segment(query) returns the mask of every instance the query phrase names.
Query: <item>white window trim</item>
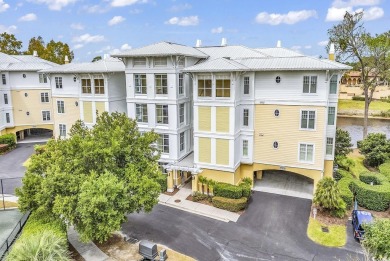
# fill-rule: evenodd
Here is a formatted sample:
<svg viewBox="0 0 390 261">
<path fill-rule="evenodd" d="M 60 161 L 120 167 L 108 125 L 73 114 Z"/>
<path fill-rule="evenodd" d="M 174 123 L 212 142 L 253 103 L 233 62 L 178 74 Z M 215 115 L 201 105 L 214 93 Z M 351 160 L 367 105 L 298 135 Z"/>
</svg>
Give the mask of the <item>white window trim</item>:
<svg viewBox="0 0 390 261">
<path fill-rule="evenodd" d="M 243 76 L 243 96 L 245 96 L 246 97 L 251 95 L 251 87 L 250 89 L 251 85 L 250 76 Z M 245 78 L 248 78 L 248 92 L 246 95 L 245 90 Z"/>
<path fill-rule="evenodd" d="M 146 103 L 135 103 L 135 118 L 138 124 L 143 124 L 147 125 L 149 121 L 149 119 L 148 104 Z M 146 105 L 146 115 L 147 119 L 146 123 L 145 121 L 138 121 L 137 116 L 138 116 L 137 113 L 137 105 L 142 105 L 140 106 Z M 144 116 L 143 112 L 142 115 L 143 116 Z"/>
<path fill-rule="evenodd" d="M 242 139 L 241 148 L 242 153 L 241 154 L 243 159 L 249 159 L 250 156 L 248 155 L 250 154 L 249 149 L 250 145 L 249 144 L 249 140 L 247 139 Z M 244 141 L 247 141 L 247 155 L 244 155 Z"/>
<path fill-rule="evenodd" d="M 333 137 L 326 137 L 325 148 L 325 155 L 328 156 L 332 156 L 334 155 L 335 143 L 335 138 Z M 327 154 L 327 148 L 328 144 L 327 142 L 328 138 L 331 138 L 332 140 L 332 150 L 331 154 Z"/>
<path fill-rule="evenodd" d="M 57 113 L 60 114 L 65 114 L 65 104 L 64 100 L 57 100 L 56 104 L 57 106 Z M 63 112 L 59 112 L 58 109 L 58 102 L 63 102 L 63 106 L 64 104 L 63 108 Z"/>
<path fill-rule="evenodd" d="M 52 115 L 50 110 L 41 110 L 41 114 L 42 118 L 41 118 L 43 122 L 48 122 L 52 121 Z M 43 117 L 43 112 L 49 112 L 50 118 L 49 120 L 44 120 Z"/>
<path fill-rule="evenodd" d="M 67 135 L 67 125 L 63 123 L 59 123 L 58 125 L 59 135 L 60 137 L 64 137 L 64 139 Z M 64 125 L 65 127 L 65 136 L 61 135 L 61 130 L 60 125 Z"/>
<path fill-rule="evenodd" d="M 250 123 L 250 109 L 248 108 L 243 108 L 242 111 L 242 127 L 245 128 L 249 128 L 251 124 Z M 244 116 L 245 110 L 249 111 L 248 112 L 248 125 L 245 125 L 244 122 L 245 117 Z"/>
<path fill-rule="evenodd" d="M 154 76 L 154 92 L 155 96 L 159 96 L 159 97 L 163 96 L 162 97 L 170 95 L 169 94 L 169 80 L 168 80 L 169 78 L 167 73 L 155 73 Z M 160 76 L 164 76 L 165 74 L 167 83 L 166 87 L 167 93 L 157 93 L 156 77 L 157 75 Z M 162 85 L 159 87 L 164 88 L 164 86 Z M 163 80 L 162 79 L 161 77 L 161 84 Z"/>
<path fill-rule="evenodd" d="M 41 103 L 45 103 L 46 104 L 50 102 L 49 92 L 41 92 L 41 97 L 40 95 Z M 47 95 L 48 101 L 46 102 L 47 101 L 42 101 L 42 94 L 44 94 L 47 93 Z M 45 96 L 44 97 L 45 99 Z"/>
<path fill-rule="evenodd" d="M 232 84 L 233 80 L 231 79 L 230 75 L 215 75 L 213 80 L 212 81 L 212 97 L 213 97 L 217 100 L 228 100 L 232 99 L 233 95 L 232 94 Z M 216 84 L 217 80 L 228 80 L 230 81 L 229 92 L 230 96 L 228 97 L 218 97 L 217 94 L 217 89 Z M 225 86 L 223 86 L 222 90 L 226 89 L 225 88 Z M 213 95 L 214 93 L 214 97 Z"/>
<path fill-rule="evenodd" d="M 186 104 L 184 103 L 180 103 L 179 106 L 179 113 L 178 111 L 179 119 L 179 125 L 182 126 L 186 125 Z M 180 122 L 181 113 L 180 115 L 181 104 L 182 105 L 184 106 L 183 118 L 183 122 Z M 169 111 L 168 114 L 169 116 Z"/>
<path fill-rule="evenodd" d="M 319 75 L 317 74 L 304 74 L 302 77 L 302 82 L 301 91 L 303 95 L 308 96 L 316 96 L 320 95 L 318 93 L 319 87 L 318 89 L 319 85 Z M 316 92 L 314 93 L 310 93 L 311 83 L 311 77 L 312 77 L 315 76 L 317 77 L 317 81 Z M 307 93 L 303 92 L 303 81 L 305 76 L 309 76 L 309 93 Z"/>
<path fill-rule="evenodd" d="M 298 162 L 302 163 L 313 164 L 315 163 L 315 149 L 316 151 L 315 145 L 314 143 L 300 142 L 298 144 L 298 153 L 297 158 Z M 300 160 L 300 146 L 302 145 L 312 145 L 313 147 L 313 158 L 312 156 L 313 160 L 311 161 L 306 161 Z M 307 154 L 307 151 L 306 152 Z"/>
<path fill-rule="evenodd" d="M 317 123 L 317 118 L 318 114 L 317 113 L 317 109 L 306 109 L 302 108 L 304 109 L 300 109 L 300 115 L 299 126 L 299 130 L 308 131 L 316 131 Z M 302 115 L 302 111 L 313 111 L 315 112 L 315 116 L 314 127 L 313 129 L 305 128 L 301 128 Z M 309 118 L 309 115 L 308 116 Z"/>
<path fill-rule="evenodd" d="M 169 105 L 167 104 L 156 104 L 155 107 L 155 122 L 156 126 L 169 126 Z M 167 106 L 167 112 L 168 114 L 166 118 L 168 119 L 168 122 L 166 123 L 159 123 L 157 120 L 158 115 L 157 114 L 157 106 Z M 163 107 L 161 108 L 162 112 L 164 111 Z M 162 116 L 163 118 L 166 116 Z"/>
<path fill-rule="evenodd" d="M 137 96 L 147 96 L 148 92 L 148 88 L 147 83 L 148 83 L 147 74 L 145 73 L 135 73 L 133 74 L 134 88 L 134 95 Z M 142 93 L 142 89 L 143 87 L 141 83 L 141 88 L 141 93 L 140 93 L 136 91 L 138 87 L 137 88 L 136 81 L 136 75 L 143 76 L 141 75 L 145 75 L 146 84 L 145 89 L 146 87 L 146 93 Z M 141 82 L 142 84 L 142 79 Z"/>
<path fill-rule="evenodd" d="M 337 111 L 336 106 L 328 106 L 327 111 L 327 126 L 334 126 L 336 125 Z M 333 120 L 333 124 L 329 124 L 329 119 L 330 113 L 329 115 L 330 108 L 334 108 L 334 114 L 333 112 L 334 117 Z"/>
<path fill-rule="evenodd" d="M 214 97 L 215 91 L 213 87 L 213 76 L 211 75 L 198 75 L 196 78 L 196 95 L 197 99 L 202 100 L 212 100 Z M 199 80 L 211 80 L 211 96 L 199 96 Z"/>
<path fill-rule="evenodd" d="M 185 147 L 186 141 L 185 143 L 186 139 L 186 136 L 184 131 L 180 133 L 179 134 L 179 151 L 182 152 L 186 150 L 186 145 Z M 183 149 L 181 149 L 181 144 L 182 146 L 181 141 L 181 136 L 183 133 Z"/>
</svg>

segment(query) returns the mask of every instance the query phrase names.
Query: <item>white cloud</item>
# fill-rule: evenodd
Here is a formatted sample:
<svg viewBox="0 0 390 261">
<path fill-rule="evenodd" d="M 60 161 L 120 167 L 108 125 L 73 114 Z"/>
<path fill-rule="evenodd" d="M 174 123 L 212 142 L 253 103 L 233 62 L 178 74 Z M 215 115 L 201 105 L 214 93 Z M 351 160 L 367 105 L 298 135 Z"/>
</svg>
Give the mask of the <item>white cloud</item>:
<svg viewBox="0 0 390 261">
<path fill-rule="evenodd" d="M 303 46 L 296 45 L 294 46 L 292 46 L 291 49 L 297 51 L 303 48 L 301 47 Z"/>
<path fill-rule="evenodd" d="M 94 5 L 88 6 L 90 5 L 84 5 L 82 9 L 88 13 L 103 13 L 107 12 L 110 8 L 109 7 L 105 7 L 105 8 L 99 5 Z"/>
<path fill-rule="evenodd" d="M 120 7 L 132 5 L 138 3 L 145 3 L 149 1 L 147 0 L 112 0 L 111 2 L 111 6 L 116 7 Z"/>
<path fill-rule="evenodd" d="M 321 41 L 317 43 L 317 45 L 322 46 L 327 46 L 328 44 L 328 40 L 324 40 L 326 41 Z"/>
<path fill-rule="evenodd" d="M 20 21 L 24 22 L 35 21 L 37 18 L 36 14 L 32 13 L 29 13 L 19 18 L 19 22 Z"/>
<path fill-rule="evenodd" d="M 216 27 L 218 28 L 213 28 L 211 29 L 211 33 L 215 34 L 219 34 L 223 32 L 223 27 Z"/>
<path fill-rule="evenodd" d="M 190 16 L 186 17 L 173 17 L 164 23 L 168 24 L 183 26 L 195 26 L 199 24 L 199 20 L 198 16 Z"/>
<path fill-rule="evenodd" d="M 383 9 L 379 7 L 372 7 L 368 9 L 363 11 L 363 19 L 367 21 L 371 20 L 375 20 L 380 18 L 383 17 L 384 13 Z M 358 9 L 357 11 L 359 11 Z"/>
<path fill-rule="evenodd" d="M 10 6 L 10 5 L 6 3 L 2 0 L 0 0 L 0 13 L 3 12 L 5 12 Z"/>
<path fill-rule="evenodd" d="M 169 11 L 174 12 L 178 12 L 191 9 L 193 7 L 189 4 L 187 3 L 183 3 L 185 4 L 173 5 L 169 10 Z"/>
<path fill-rule="evenodd" d="M 380 18 L 384 15 L 384 10 L 376 5 L 380 4 L 381 0 L 352 0 L 348 1 L 340 0 L 334 0 L 331 6 L 328 10 L 327 15 L 325 21 L 339 21 L 343 20 L 345 13 L 348 12 L 352 14 L 358 12 L 363 12 L 363 19 L 367 21 L 374 20 Z M 354 8 L 356 7 L 360 7 L 362 6 L 368 6 L 369 8 L 365 10 L 362 8 Z"/>
<path fill-rule="evenodd" d="M 126 43 L 122 45 L 120 49 L 124 51 L 132 49 L 132 47 L 128 44 Z"/>
<path fill-rule="evenodd" d="M 371 6 L 380 4 L 381 0 L 351 0 L 347 1 L 343 0 L 334 0 L 332 3 L 332 7 L 342 8 L 358 6 Z"/>
<path fill-rule="evenodd" d="M 303 47 L 306 49 L 311 49 L 313 47 L 311 45 L 307 45 Z"/>
<path fill-rule="evenodd" d="M 85 26 L 80 23 L 73 23 L 69 26 L 73 29 L 78 30 L 84 30 Z"/>
<path fill-rule="evenodd" d="M 77 44 L 73 46 L 73 50 L 79 49 L 83 47 L 85 45 L 81 44 Z"/>
<path fill-rule="evenodd" d="M 308 19 L 312 17 L 317 17 L 317 12 L 314 10 L 301 10 L 299 11 L 291 11 L 286 14 L 281 14 L 262 12 L 257 15 L 255 19 L 257 23 L 262 24 L 278 25 L 281 24 L 294 24 Z"/>
<path fill-rule="evenodd" d="M 107 45 L 109 46 L 106 46 L 99 50 L 94 53 L 98 54 L 109 51 L 110 49 L 111 51 L 111 46 Z"/>
<path fill-rule="evenodd" d="M 17 26 L 13 25 L 9 26 L 8 27 L 0 24 L 0 33 L 6 32 L 7 33 L 13 33 L 17 30 Z"/>
<path fill-rule="evenodd" d="M 127 19 L 121 16 L 115 16 L 110 20 L 108 21 L 108 25 L 112 26 L 123 22 Z"/>
<path fill-rule="evenodd" d="M 142 13 L 142 10 L 140 9 L 133 9 L 129 11 L 131 15 L 132 14 L 138 14 Z"/>
<path fill-rule="evenodd" d="M 87 33 L 80 36 L 77 36 L 72 39 L 73 42 L 78 43 L 83 43 L 85 44 L 90 43 L 94 43 L 104 41 L 105 39 L 103 35 L 91 35 Z"/>
<path fill-rule="evenodd" d="M 66 5 L 72 4 L 78 1 L 79 0 L 28 0 L 28 1 L 39 4 L 46 4 L 50 10 L 58 10 L 56 11 L 63 9 L 61 8 L 68 6 Z"/>
<path fill-rule="evenodd" d="M 339 21 L 343 20 L 343 18 L 346 12 L 352 13 L 352 7 L 341 8 L 333 7 L 332 7 L 328 9 L 327 15 L 325 20 L 328 21 Z"/>
</svg>

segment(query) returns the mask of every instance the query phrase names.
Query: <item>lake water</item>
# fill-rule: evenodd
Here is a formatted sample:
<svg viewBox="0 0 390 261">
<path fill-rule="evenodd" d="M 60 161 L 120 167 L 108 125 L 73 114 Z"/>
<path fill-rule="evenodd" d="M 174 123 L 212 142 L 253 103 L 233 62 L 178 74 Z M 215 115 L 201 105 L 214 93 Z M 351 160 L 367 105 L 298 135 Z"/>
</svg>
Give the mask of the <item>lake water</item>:
<svg viewBox="0 0 390 261">
<path fill-rule="evenodd" d="M 357 147 L 357 141 L 364 139 L 363 138 L 363 118 L 362 118 L 337 117 L 337 127 L 344 130 L 347 130 L 350 134 L 354 149 Z M 376 119 L 368 119 L 368 133 L 382 133 L 386 134 L 387 138 L 390 139 L 390 120 Z"/>
</svg>

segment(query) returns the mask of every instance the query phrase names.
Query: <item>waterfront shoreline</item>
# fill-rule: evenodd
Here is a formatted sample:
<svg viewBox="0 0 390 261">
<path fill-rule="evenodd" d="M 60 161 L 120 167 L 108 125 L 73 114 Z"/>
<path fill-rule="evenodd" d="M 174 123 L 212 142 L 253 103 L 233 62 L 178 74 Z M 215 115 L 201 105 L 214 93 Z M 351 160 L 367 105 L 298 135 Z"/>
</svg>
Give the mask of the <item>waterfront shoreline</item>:
<svg viewBox="0 0 390 261">
<path fill-rule="evenodd" d="M 364 115 L 353 115 L 339 114 L 338 112 L 337 117 L 350 118 L 359 118 L 363 119 L 364 117 Z M 369 117 L 367 118 L 372 119 L 385 120 L 389 120 L 390 122 L 390 117 L 386 117 L 374 116 L 369 115 Z"/>
</svg>

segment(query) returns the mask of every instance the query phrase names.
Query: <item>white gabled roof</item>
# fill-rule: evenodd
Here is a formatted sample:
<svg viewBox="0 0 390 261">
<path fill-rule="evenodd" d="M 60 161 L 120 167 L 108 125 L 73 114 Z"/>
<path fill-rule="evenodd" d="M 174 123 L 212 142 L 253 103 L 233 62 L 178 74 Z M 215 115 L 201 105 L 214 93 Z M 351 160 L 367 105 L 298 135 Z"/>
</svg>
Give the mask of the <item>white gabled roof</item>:
<svg viewBox="0 0 390 261">
<path fill-rule="evenodd" d="M 193 66 L 188 67 L 182 70 L 185 72 L 210 72 L 231 71 L 246 71 L 250 70 L 249 68 L 242 64 L 230 59 L 226 58 L 218 58 L 211 60 L 207 60 L 203 62 Z"/>
<path fill-rule="evenodd" d="M 95 62 L 85 63 L 71 63 L 58 66 L 43 70 L 40 72 L 49 73 L 93 73 L 116 72 L 125 72 L 125 66 L 122 61 L 117 58 L 108 57 L 110 58 L 103 59 Z"/>
<path fill-rule="evenodd" d="M 304 56 L 304 55 L 298 52 L 286 48 L 278 47 L 275 47 L 271 48 L 256 48 L 255 50 L 259 51 L 259 52 L 271 57 L 291 57 Z"/>
<path fill-rule="evenodd" d="M 58 64 L 30 55 L 10 55 L 3 53 L 0 52 L 0 70 L 5 71 L 38 71 L 44 69 L 50 68 L 54 66 L 57 66 Z"/>
<path fill-rule="evenodd" d="M 139 48 L 130 50 L 128 51 L 113 55 L 113 57 L 134 57 L 157 56 L 169 56 L 173 55 L 180 56 L 184 56 L 200 58 L 207 58 L 208 56 L 195 48 L 187 46 L 169 42 L 160 42 L 158 43 Z"/>
<path fill-rule="evenodd" d="M 206 54 L 212 58 L 230 57 L 231 58 L 253 57 L 264 57 L 268 56 L 256 50 L 243 46 L 211 46 L 209 47 L 201 47 L 195 48 Z"/>
</svg>

